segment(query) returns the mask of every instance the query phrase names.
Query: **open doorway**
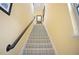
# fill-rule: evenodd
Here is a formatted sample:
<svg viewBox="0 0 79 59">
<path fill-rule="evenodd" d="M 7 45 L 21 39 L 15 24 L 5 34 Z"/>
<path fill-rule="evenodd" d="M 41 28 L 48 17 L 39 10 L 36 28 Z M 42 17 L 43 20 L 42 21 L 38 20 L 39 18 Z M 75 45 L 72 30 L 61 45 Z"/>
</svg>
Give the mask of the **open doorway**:
<svg viewBox="0 0 79 59">
<path fill-rule="evenodd" d="M 45 10 L 45 4 L 43 3 L 33 3 L 34 9 L 34 15 L 36 19 L 36 23 L 39 24 L 41 23 L 41 25 L 44 20 Z"/>
</svg>

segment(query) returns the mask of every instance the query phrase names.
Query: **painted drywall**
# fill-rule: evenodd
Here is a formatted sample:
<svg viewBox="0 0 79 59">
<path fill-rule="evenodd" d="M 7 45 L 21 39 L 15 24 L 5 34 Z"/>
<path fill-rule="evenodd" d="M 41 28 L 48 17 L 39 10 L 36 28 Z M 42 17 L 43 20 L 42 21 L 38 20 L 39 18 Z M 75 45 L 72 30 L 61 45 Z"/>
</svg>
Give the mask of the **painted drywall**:
<svg viewBox="0 0 79 59">
<path fill-rule="evenodd" d="M 79 46 L 78 48 L 79 42 L 79 38 L 74 38 L 73 35 L 73 28 L 72 26 L 68 9 L 67 4 L 46 4 L 46 8 L 45 19 L 44 24 L 46 28 L 50 38 L 51 41 L 52 39 L 52 44 L 53 42 L 55 49 L 56 47 L 56 54 L 79 54 Z M 23 47 L 23 46 L 26 42 L 33 27 L 33 23 L 32 25 L 23 36 L 19 42 L 16 46 L 15 48 L 8 52 L 6 52 L 6 48 L 8 44 L 12 44 L 16 39 L 18 36 L 27 25 L 33 18 L 33 12 L 32 14 L 31 4 L 21 4 L 15 3 L 17 4 L 13 4 L 11 15 L 9 16 L 2 11 L 0 9 L 0 54 L 20 54 Z M 40 13 L 39 11 L 38 15 Z"/>
<path fill-rule="evenodd" d="M 24 36 L 19 42 L 16 46 L 15 48 L 8 52 L 6 52 L 6 48 L 8 44 L 12 44 L 17 38 L 19 35 L 29 23 L 33 18 L 32 8 L 32 4 L 28 3 L 30 4 L 26 3 L 27 4 L 22 3 L 24 4 L 20 3 L 13 3 L 11 13 L 11 15 L 9 16 L 2 11 L 0 9 L 0 54 L 19 54 L 21 50 L 21 49 L 26 41 L 27 41 L 29 35 L 32 28 L 32 24 L 29 30 L 24 34 Z"/>
<path fill-rule="evenodd" d="M 77 7 L 78 5 L 74 3 L 72 4 L 68 4 L 69 12 L 70 14 L 73 27 L 73 32 L 74 30 L 73 34 L 74 32 L 74 36 L 78 37 L 79 35 L 79 22 L 78 24 L 79 20 L 79 16 L 77 11 Z"/>
<path fill-rule="evenodd" d="M 46 10 L 44 24 L 47 29 L 48 34 L 50 35 L 50 39 L 52 40 L 52 44 L 53 43 L 55 48 L 56 54 L 79 54 L 79 38 L 74 38 L 73 35 L 73 29 L 70 16 L 67 4 L 63 3 L 57 3 L 59 4 L 53 3 L 55 4 L 46 4 Z"/>
<path fill-rule="evenodd" d="M 37 15 L 43 15 L 44 3 L 36 3 L 33 5 L 34 9 L 34 13 L 35 17 Z"/>
</svg>

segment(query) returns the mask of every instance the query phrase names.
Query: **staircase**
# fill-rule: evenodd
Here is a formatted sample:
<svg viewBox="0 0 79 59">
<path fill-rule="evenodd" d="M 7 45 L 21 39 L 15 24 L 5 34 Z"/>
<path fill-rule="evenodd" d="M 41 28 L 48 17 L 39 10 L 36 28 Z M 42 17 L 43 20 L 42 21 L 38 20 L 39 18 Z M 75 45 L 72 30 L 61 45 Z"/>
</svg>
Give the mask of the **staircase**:
<svg viewBox="0 0 79 59">
<path fill-rule="evenodd" d="M 44 27 L 43 24 L 37 24 L 35 25 L 34 26 L 34 27 L 32 31 L 26 44 L 23 51 L 23 55 L 51 55 L 55 54 L 53 47 L 50 40 L 49 39 L 47 32 Z"/>
</svg>

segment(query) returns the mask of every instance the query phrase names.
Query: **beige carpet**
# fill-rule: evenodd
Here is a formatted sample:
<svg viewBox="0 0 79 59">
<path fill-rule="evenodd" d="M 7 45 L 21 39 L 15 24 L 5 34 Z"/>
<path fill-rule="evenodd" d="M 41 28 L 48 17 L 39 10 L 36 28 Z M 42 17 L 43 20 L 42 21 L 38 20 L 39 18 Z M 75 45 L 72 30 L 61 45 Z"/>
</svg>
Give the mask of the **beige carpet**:
<svg viewBox="0 0 79 59">
<path fill-rule="evenodd" d="M 45 27 L 41 24 L 37 24 L 35 25 L 34 26 L 34 27 L 28 39 L 28 41 L 27 41 L 23 51 L 23 55 L 54 55 L 55 53 L 52 45 L 50 40 L 49 39 L 47 32 L 45 29 Z"/>
</svg>

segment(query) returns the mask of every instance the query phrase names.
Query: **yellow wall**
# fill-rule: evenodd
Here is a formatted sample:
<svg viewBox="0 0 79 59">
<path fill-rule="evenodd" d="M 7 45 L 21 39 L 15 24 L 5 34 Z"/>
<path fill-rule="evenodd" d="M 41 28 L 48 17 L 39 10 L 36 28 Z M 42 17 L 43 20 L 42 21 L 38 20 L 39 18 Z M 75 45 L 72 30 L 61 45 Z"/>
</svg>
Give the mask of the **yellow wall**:
<svg viewBox="0 0 79 59">
<path fill-rule="evenodd" d="M 71 22 L 69 13 L 68 9 L 67 4 L 46 4 L 46 13 L 45 18 L 46 16 L 45 21 L 44 23 L 47 29 L 52 41 L 52 44 L 53 42 L 56 49 L 57 54 L 79 54 L 79 38 L 75 38 L 73 37 L 74 33 L 73 35 L 73 30 Z"/>
<path fill-rule="evenodd" d="M 8 44 L 12 44 L 16 39 L 18 36 L 22 31 L 29 23 L 33 18 L 32 9 L 31 4 L 17 4 L 19 3 L 15 4 L 15 2 L 12 7 L 12 11 L 10 16 L 9 16 L 2 11 L 0 9 L 0 54 L 19 54 L 24 43 L 27 39 L 32 28 L 32 25 L 27 32 L 26 32 L 24 36 L 20 41 L 15 48 L 8 52 L 6 52 L 6 48 Z"/>
<path fill-rule="evenodd" d="M 49 36 L 54 44 L 54 45 L 56 49 L 57 54 L 79 54 L 79 39 L 77 38 L 75 38 L 73 37 L 74 33 L 73 35 L 73 30 L 71 22 L 70 17 L 68 10 L 67 4 L 46 4 L 46 12 L 44 25 L 46 26 L 48 33 L 51 36 Z M 33 23 L 32 25 L 26 32 L 23 36 L 19 42 L 16 46 L 15 48 L 8 52 L 6 52 L 6 48 L 8 44 L 12 44 L 16 39 L 18 36 L 27 25 L 33 18 L 32 10 L 31 5 L 32 4 L 13 4 L 12 11 L 10 16 L 6 15 L 5 13 L 0 10 L 0 54 L 20 54 L 23 47 L 26 42 L 31 31 L 33 27 Z"/>
</svg>

